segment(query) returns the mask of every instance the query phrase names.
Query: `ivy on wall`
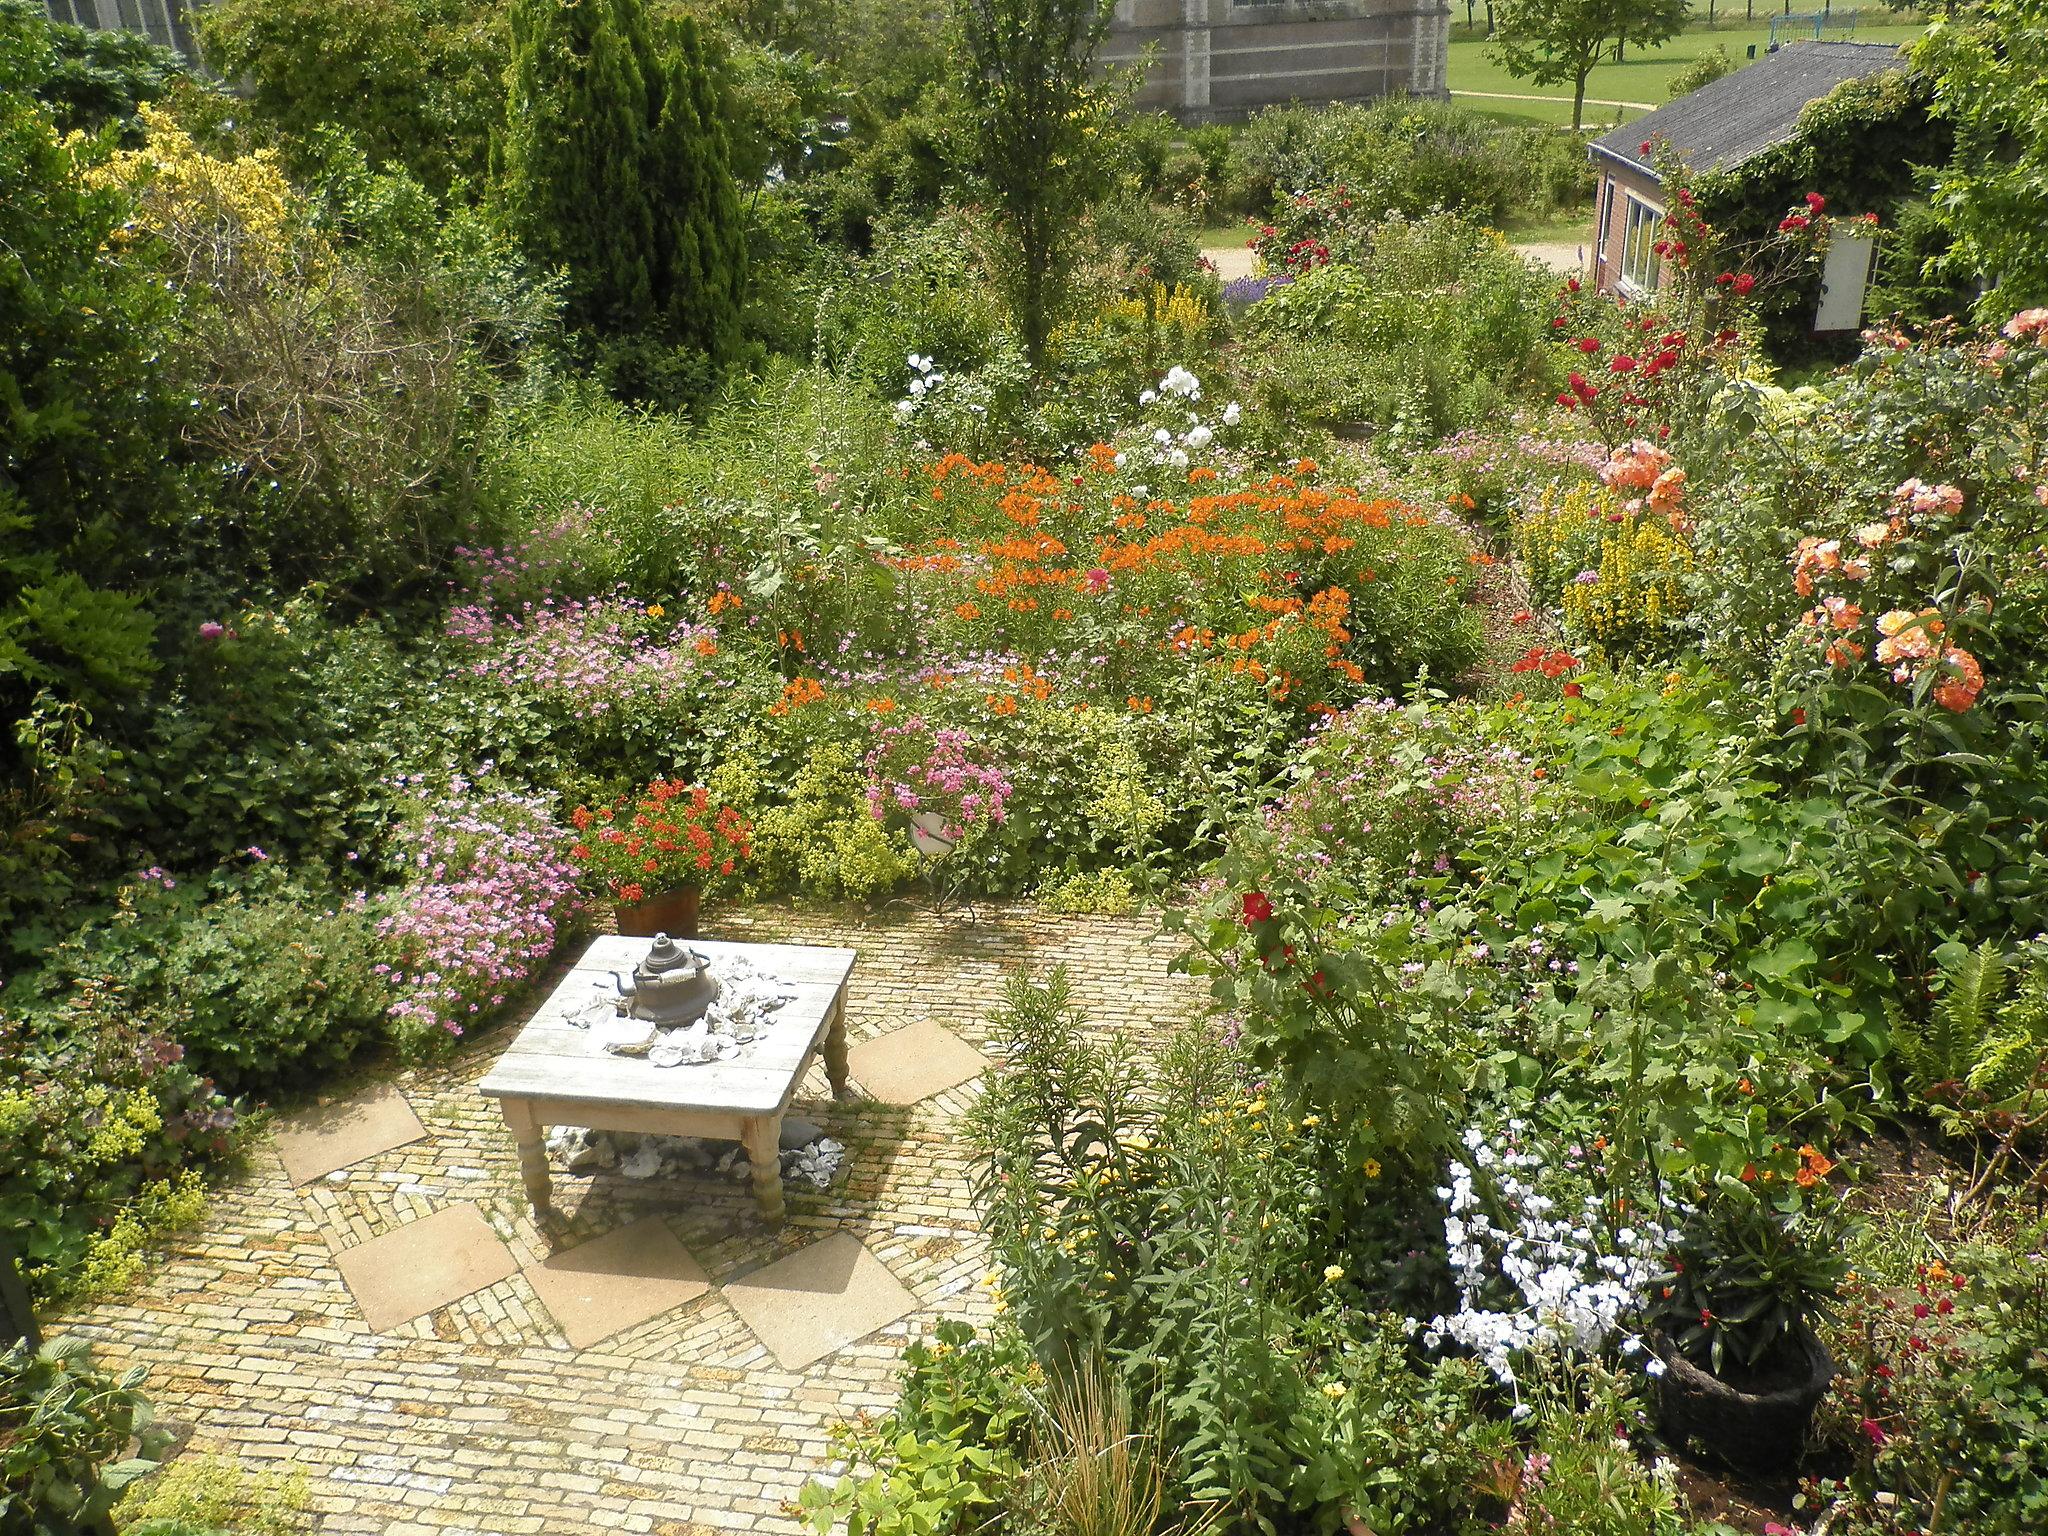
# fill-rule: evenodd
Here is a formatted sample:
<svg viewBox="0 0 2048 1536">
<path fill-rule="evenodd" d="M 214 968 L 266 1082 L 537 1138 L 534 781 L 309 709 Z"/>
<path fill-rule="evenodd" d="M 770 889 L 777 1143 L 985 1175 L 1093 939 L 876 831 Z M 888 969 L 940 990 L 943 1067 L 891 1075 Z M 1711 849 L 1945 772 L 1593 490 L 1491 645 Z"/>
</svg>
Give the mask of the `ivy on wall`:
<svg viewBox="0 0 2048 1536">
<path fill-rule="evenodd" d="M 1946 161 L 1952 144 L 1949 126 L 1931 115 L 1932 85 L 1926 78 L 1902 69 L 1846 82 L 1802 109 L 1793 136 L 1732 168 L 1702 177 L 1694 190 L 1708 222 L 1747 237 L 1768 232 L 1787 208 L 1812 191 L 1826 198 L 1829 211 L 1841 215 L 1879 214 L 1880 227 L 1890 232 L 1917 194 L 1923 169 Z M 1770 296 L 1763 315 L 1771 351 L 1782 359 L 1813 349 L 1808 327 L 1819 298 L 1819 269 L 1800 282 L 1785 285 Z M 1900 250 L 1888 236 L 1884 264 L 1917 263 L 1919 258 Z"/>
</svg>

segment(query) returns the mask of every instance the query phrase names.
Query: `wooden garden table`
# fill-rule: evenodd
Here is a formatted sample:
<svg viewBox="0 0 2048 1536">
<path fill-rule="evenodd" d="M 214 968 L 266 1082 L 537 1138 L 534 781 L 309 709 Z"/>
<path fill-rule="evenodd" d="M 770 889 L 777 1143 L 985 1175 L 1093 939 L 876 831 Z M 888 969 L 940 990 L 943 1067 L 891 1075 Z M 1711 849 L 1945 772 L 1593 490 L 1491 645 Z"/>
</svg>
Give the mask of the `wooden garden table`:
<svg viewBox="0 0 2048 1536">
<path fill-rule="evenodd" d="M 538 1216 L 551 1211 L 551 1189 L 543 1135 L 547 1126 L 738 1140 L 751 1161 L 753 1187 L 764 1217 L 773 1225 L 784 1219 L 779 1146 L 783 1116 L 802 1075 L 821 1046 L 834 1097 L 844 1097 L 847 1078 L 845 995 L 856 952 L 845 948 L 687 940 L 716 967 L 722 957 L 739 956 L 788 985 L 796 993 L 773 1014 L 764 1032 L 729 1060 L 664 1068 L 604 1050 L 605 1041 L 645 1027 L 622 1020 L 582 1028 L 568 1022 L 602 995 L 616 997 L 609 971 L 629 976 L 652 944 L 648 939 L 605 935 L 592 943 L 479 1085 L 481 1095 L 496 1098 L 516 1141 L 522 1182 Z"/>
</svg>

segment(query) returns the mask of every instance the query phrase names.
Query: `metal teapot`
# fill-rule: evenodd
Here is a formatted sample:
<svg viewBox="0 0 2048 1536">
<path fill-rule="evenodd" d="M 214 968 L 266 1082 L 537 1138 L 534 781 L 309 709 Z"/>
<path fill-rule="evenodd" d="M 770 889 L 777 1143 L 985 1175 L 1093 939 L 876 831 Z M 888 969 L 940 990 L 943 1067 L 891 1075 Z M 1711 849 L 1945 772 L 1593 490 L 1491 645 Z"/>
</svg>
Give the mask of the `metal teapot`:
<svg viewBox="0 0 2048 1536">
<path fill-rule="evenodd" d="M 690 1025 L 702 1017 L 719 994 L 719 983 L 708 972 L 708 959 L 693 949 L 677 943 L 664 933 L 657 934 L 650 950 L 628 978 L 615 971 L 610 973 L 621 997 L 621 1013 L 666 1028 Z"/>
</svg>

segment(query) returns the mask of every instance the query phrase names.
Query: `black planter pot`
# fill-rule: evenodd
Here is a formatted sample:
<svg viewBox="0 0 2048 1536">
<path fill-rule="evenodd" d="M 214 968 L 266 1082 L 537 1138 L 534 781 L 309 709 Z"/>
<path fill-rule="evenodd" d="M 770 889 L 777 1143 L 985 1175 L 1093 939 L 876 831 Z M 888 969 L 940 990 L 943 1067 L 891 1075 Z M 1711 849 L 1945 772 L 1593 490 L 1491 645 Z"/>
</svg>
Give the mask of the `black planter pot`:
<svg viewBox="0 0 2048 1536">
<path fill-rule="evenodd" d="M 1804 1369 L 1799 1378 L 1768 1391 L 1742 1391 L 1699 1368 L 1660 1339 L 1654 1344 L 1666 1370 L 1656 1380 L 1658 1432 L 1674 1447 L 1690 1442 L 1732 1466 L 1754 1471 L 1775 1471 L 1795 1463 L 1803 1452 L 1813 1415 L 1834 1374 L 1834 1360 L 1819 1338 L 1802 1325 L 1796 1340 Z"/>
</svg>

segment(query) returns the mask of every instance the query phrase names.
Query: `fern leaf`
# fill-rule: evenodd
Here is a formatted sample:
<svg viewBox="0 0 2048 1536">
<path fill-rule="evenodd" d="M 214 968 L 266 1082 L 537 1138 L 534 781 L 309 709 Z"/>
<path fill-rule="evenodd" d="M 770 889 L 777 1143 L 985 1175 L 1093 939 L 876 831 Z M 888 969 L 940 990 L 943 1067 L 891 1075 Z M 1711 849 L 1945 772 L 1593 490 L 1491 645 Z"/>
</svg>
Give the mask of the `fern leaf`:
<svg viewBox="0 0 2048 1536">
<path fill-rule="evenodd" d="M 2024 1031 L 1994 1035 L 1981 1048 L 1967 1078 L 1969 1087 L 1995 1103 L 2011 1099 L 2025 1089 L 2041 1059 L 2043 1045 Z"/>
<path fill-rule="evenodd" d="M 1942 1002 L 1954 1019 L 1959 1041 L 1967 1043 L 1969 1055 L 1974 1058 L 1976 1047 L 1989 1038 L 1995 1028 L 1995 1006 L 2004 988 L 2006 976 L 2006 959 L 2002 950 L 1989 939 L 1946 972 L 1948 984 Z"/>
</svg>

